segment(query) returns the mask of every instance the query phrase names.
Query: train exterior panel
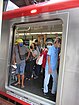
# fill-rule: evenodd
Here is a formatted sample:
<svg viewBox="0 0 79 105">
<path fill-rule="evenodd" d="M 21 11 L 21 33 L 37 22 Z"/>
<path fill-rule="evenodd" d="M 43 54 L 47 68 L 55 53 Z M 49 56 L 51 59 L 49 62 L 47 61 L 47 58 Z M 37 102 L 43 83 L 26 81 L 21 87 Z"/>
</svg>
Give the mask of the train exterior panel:
<svg viewBox="0 0 79 105">
<path fill-rule="evenodd" d="M 79 45 L 78 47 L 79 41 L 79 17 L 79 0 L 64 0 L 62 1 L 60 0 L 60 2 L 55 2 L 55 3 L 51 1 L 44 3 L 38 4 L 31 6 L 24 7 L 16 10 L 5 12 L 3 14 L 2 33 L 1 37 L 1 41 L 0 48 L 1 48 L 0 53 L 0 81 L 1 79 L 0 85 L 0 89 L 4 91 L 10 91 L 20 96 L 25 97 L 29 100 L 38 104 L 51 105 L 55 105 L 53 104 L 60 105 L 78 105 L 79 103 L 79 99 L 78 101 L 79 95 L 78 89 L 79 85 L 78 83 L 79 79 Z M 9 79 L 8 81 L 9 73 L 10 61 L 11 55 L 12 43 L 14 31 L 15 26 L 16 26 L 19 24 L 29 24 L 33 23 L 34 24 L 32 25 L 37 24 L 40 22 L 47 22 L 52 21 L 57 19 L 60 19 L 62 22 L 63 29 L 62 34 L 62 41 L 61 54 L 61 58 L 59 71 L 58 83 L 57 94 L 56 103 L 47 99 L 45 99 L 37 95 L 32 94 L 27 91 L 24 91 L 20 89 L 14 87 L 10 85 L 8 85 Z M 32 9 L 37 11 L 34 13 L 30 13 Z"/>
</svg>

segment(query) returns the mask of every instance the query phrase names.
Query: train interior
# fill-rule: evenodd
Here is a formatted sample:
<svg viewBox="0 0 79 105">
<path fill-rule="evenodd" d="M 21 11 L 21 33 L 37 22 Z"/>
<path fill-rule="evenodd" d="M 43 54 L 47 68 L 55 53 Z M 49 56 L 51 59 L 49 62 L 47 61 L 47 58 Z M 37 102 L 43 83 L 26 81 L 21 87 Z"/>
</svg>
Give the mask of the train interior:
<svg viewBox="0 0 79 105">
<path fill-rule="evenodd" d="M 63 25 L 62 20 L 58 19 L 53 19 L 55 20 L 39 22 L 30 23 L 16 24 L 16 26 L 13 39 L 13 45 L 15 45 L 16 39 L 20 38 L 23 39 L 25 45 L 29 50 L 32 43 L 35 43 L 35 40 L 38 40 L 38 44 L 42 50 L 43 49 L 44 49 L 46 45 L 46 39 L 49 38 L 53 38 L 51 39 L 56 40 L 57 37 L 61 39 L 62 40 Z M 16 68 L 12 66 L 13 67 L 9 69 L 11 69 L 10 72 L 9 81 L 9 85 L 11 85 L 12 86 L 23 90 L 36 95 L 44 98 L 55 102 L 56 100 L 56 95 L 54 96 L 51 95 L 51 91 L 53 79 L 54 78 L 50 77 L 49 86 L 48 84 L 49 89 L 49 93 L 46 97 L 46 95 L 44 95 L 43 90 L 43 80 L 42 82 L 43 76 L 43 70 L 41 66 L 41 71 L 38 77 L 39 78 L 33 78 L 27 79 L 27 73 L 28 71 L 26 66 L 25 69 L 24 86 L 26 87 L 22 88 L 21 87 L 20 85 L 15 85 L 17 86 L 13 85 L 17 82 L 16 69 Z M 26 64 L 27 66 L 27 62 L 26 60 Z M 11 61 L 11 65 L 13 65 L 12 63 Z M 58 70 L 59 72 L 59 67 Z M 13 52 L 12 53 L 13 55 Z M 29 63 L 28 64 L 29 66 Z"/>
</svg>

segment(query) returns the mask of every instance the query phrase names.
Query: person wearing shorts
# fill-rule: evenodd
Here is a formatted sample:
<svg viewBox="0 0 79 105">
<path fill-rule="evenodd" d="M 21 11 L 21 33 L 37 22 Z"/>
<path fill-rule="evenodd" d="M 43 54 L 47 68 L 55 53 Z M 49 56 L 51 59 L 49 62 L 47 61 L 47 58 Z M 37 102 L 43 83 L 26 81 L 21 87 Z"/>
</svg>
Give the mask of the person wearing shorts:
<svg viewBox="0 0 79 105">
<path fill-rule="evenodd" d="M 16 64 L 17 68 L 16 69 L 16 73 L 18 80 L 16 84 L 14 85 L 20 85 L 21 84 L 22 89 L 24 86 L 24 76 L 25 64 L 25 60 L 29 58 L 27 57 L 26 59 L 25 53 L 26 55 L 27 51 L 29 52 L 25 45 L 23 45 L 23 40 L 21 39 L 17 39 L 16 41 L 17 43 L 14 47 L 14 51 L 13 55 L 14 61 Z M 21 81 L 22 79 L 22 83 Z"/>
</svg>

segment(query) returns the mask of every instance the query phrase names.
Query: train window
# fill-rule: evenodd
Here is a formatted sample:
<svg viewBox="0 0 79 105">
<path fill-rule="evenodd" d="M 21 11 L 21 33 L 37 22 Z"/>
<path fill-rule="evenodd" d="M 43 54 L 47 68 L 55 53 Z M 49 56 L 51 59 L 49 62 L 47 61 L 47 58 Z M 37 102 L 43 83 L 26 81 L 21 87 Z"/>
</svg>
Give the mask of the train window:
<svg viewBox="0 0 79 105">
<path fill-rule="evenodd" d="M 13 48 L 12 53 L 11 64 L 9 80 L 9 85 L 10 85 L 17 88 L 28 92 L 41 97 L 55 102 L 56 100 L 56 92 L 55 94 L 51 94 L 52 90 L 53 82 L 55 83 L 55 87 L 56 85 L 57 81 L 55 77 L 54 79 L 51 73 L 49 80 L 45 80 L 46 72 L 46 64 L 49 50 L 52 45 L 53 47 L 55 43 L 58 39 L 62 40 L 62 36 L 63 24 L 61 20 L 59 19 L 55 19 L 57 20 L 49 21 L 40 22 L 32 23 L 28 23 L 20 24 L 16 25 L 14 32 Z M 55 51 L 55 53 L 56 55 L 59 50 L 58 60 L 58 64 L 59 64 L 60 58 L 61 46 L 59 46 Z M 59 65 L 57 65 L 57 75 L 55 76 L 58 76 L 59 70 Z M 47 84 L 47 88 L 45 85 Z M 55 79 L 55 81 L 53 80 Z M 55 89 L 57 88 L 53 88 Z M 46 84 L 45 83 L 46 81 Z"/>
</svg>

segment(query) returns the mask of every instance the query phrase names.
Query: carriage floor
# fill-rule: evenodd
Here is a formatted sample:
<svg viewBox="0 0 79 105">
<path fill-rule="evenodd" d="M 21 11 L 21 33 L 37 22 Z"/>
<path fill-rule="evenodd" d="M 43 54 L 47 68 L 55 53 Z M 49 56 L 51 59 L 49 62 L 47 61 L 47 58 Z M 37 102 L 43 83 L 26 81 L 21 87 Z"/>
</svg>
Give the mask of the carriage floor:
<svg viewBox="0 0 79 105">
<path fill-rule="evenodd" d="M 20 87 L 22 86 L 18 85 L 14 87 L 20 88 L 23 90 L 24 90 L 31 93 L 42 97 L 50 100 L 55 102 L 56 100 L 56 95 L 52 95 L 51 92 L 52 81 L 51 83 L 52 79 L 53 78 L 50 78 L 49 87 L 49 93 L 46 95 L 44 95 L 42 85 L 42 75 L 40 75 L 39 78 L 35 79 L 26 80 L 25 78 L 25 84 L 24 82 L 25 87 L 23 88 Z M 13 86 L 15 85 L 13 84 L 12 84 Z"/>
</svg>

